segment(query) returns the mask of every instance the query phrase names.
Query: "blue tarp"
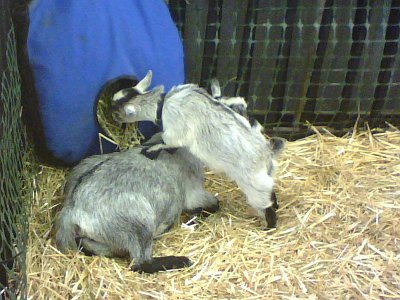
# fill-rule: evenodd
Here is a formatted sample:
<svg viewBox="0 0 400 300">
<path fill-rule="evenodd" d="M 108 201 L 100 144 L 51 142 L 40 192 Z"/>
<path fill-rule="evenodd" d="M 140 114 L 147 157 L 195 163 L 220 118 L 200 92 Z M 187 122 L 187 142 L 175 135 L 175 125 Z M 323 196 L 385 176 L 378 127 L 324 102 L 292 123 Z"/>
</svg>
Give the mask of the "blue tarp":
<svg viewBox="0 0 400 300">
<path fill-rule="evenodd" d="M 98 134 L 100 130 L 96 116 L 96 97 L 105 83 L 120 76 L 135 76 L 139 79 L 143 78 L 149 69 L 153 70 L 153 86 L 163 84 L 167 89 L 184 81 L 183 47 L 176 28 L 172 20 L 167 6 L 163 0 L 42 0 L 32 1 L 30 8 L 30 26 L 28 38 L 28 53 L 35 77 L 35 86 L 39 96 L 40 108 L 48 148 L 59 158 L 68 163 L 75 163 L 87 156 L 99 153 Z M 140 125 L 142 133 L 148 136 L 155 132 L 155 127 L 147 122 Z M 109 144 L 105 147 L 109 151 L 116 146 Z"/>
</svg>

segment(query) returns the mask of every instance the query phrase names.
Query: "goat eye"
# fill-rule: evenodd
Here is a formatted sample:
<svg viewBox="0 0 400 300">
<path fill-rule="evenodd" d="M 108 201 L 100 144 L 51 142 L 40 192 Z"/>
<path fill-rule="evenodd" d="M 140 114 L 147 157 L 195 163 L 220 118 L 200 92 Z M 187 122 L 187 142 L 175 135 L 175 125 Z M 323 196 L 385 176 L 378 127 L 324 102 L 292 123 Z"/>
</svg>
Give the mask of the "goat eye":
<svg viewBox="0 0 400 300">
<path fill-rule="evenodd" d="M 124 109 L 126 116 L 133 116 L 136 112 L 136 110 L 134 106 L 132 105 L 126 105 L 124 108 Z"/>
</svg>

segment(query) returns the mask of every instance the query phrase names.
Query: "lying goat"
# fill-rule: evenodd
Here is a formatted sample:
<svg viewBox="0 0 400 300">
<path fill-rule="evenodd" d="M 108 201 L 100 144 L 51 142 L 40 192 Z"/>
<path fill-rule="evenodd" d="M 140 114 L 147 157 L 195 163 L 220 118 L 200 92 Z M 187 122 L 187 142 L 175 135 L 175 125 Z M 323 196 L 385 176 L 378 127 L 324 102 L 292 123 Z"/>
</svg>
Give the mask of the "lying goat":
<svg viewBox="0 0 400 300">
<path fill-rule="evenodd" d="M 65 188 L 65 202 L 56 225 L 57 229 L 56 239 L 57 247 L 62 251 L 82 247 L 84 252 L 91 254 L 106 256 L 128 256 L 136 262 L 133 270 L 152 273 L 162 270 L 186 267 L 191 264 L 187 257 L 178 256 L 152 257 L 152 248 L 153 238 L 169 229 L 176 221 L 183 211 L 201 212 L 202 208 L 209 212 L 215 212 L 218 208 L 218 199 L 202 188 L 204 184 L 203 169 L 201 163 L 186 150 L 181 148 L 171 154 L 162 150 L 157 160 L 152 160 L 141 154 L 142 148 L 136 148 L 125 152 L 94 156 L 85 159 L 73 169 L 68 178 Z"/>
<path fill-rule="evenodd" d="M 166 145 L 155 145 L 151 150 L 159 150 L 165 148 L 184 147 L 212 170 L 223 172 L 229 177 L 234 180 L 246 195 L 249 203 L 260 215 L 265 217 L 269 227 L 276 227 L 276 215 L 271 198 L 274 182 L 272 175 L 274 154 L 271 145 L 265 138 L 258 125 L 251 127 L 249 121 L 222 103 L 214 99 L 203 89 L 193 84 L 178 85 L 165 94 L 163 87 L 157 87 L 150 91 L 147 90 L 151 84 L 152 74 L 150 70 L 147 75 L 135 87 L 122 90 L 115 94 L 113 98 L 114 102 L 113 113 L 114 117 L 117 121 L 124 122 L 150 121 L 157 122 L 157 111 L 162 106 L 162 122 L 163 128 L 162 139 Z"/>
</svg>

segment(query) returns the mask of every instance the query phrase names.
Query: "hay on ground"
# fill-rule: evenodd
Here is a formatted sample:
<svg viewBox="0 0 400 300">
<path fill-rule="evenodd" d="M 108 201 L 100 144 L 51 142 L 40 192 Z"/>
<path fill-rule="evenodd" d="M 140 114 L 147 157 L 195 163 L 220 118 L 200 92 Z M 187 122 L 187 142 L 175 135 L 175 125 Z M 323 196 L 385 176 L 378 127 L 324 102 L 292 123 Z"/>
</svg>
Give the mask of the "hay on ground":
<svg viewBox="0 0 400 300">
<path fill-rule="evenodd" d="M 194 263 L 193 267 L 178 271 L 162 272 L 152 275 L 140 274 L 129 271 L 127 260 L 85 256 L 73 253 L 65 255 L 55 249 L 53 227 L 55 215 L 62 202 L 62 187 L 65 180 L 66 170 L 43 167 L 38 177 L 38 191 L 32 204 L 28 261 L 29 298 L 34 299 L 277 299 L 305 298 L 310 299 L 400 299 L 400 132 L 396 129 L 390 129 L 384 132 L 361 132 L 341 138 L 318 132 L 314 135 L 294 142 L 289 142 L 280 162 L 280 168 L 277 180 L 277 193 L 280 206 L 278 228 L 271 231 L 263 230 L 263 223 L 250 215 L 243 195 L 234 184 L 222 177 L 207 173 L 207 188 L 218 194 L 221 204 L 221 211 L 211 216 L 194 230 L 177 225 L 154 243 L 154 255 L 188 255 Z"/>
</svg>

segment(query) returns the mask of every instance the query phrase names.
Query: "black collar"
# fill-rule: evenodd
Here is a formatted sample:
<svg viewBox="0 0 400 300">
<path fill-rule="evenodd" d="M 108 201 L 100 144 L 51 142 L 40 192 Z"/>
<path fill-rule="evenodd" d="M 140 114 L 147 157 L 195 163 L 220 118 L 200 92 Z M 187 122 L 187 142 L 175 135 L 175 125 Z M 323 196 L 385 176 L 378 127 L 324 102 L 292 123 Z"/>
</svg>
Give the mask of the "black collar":
<svg viewBox="0 0 400 300">
<path fill-rule="evenodd" d="M 157 108 L 157 114 L 156 125 L 160 128 L 158 129 L 162 130 L 162 111 L 164 104 L 165 96 L 166 94 L 164 93 L 162 94 L 161 95 L 161 99 L 158 103 Z"/>
</svg>

